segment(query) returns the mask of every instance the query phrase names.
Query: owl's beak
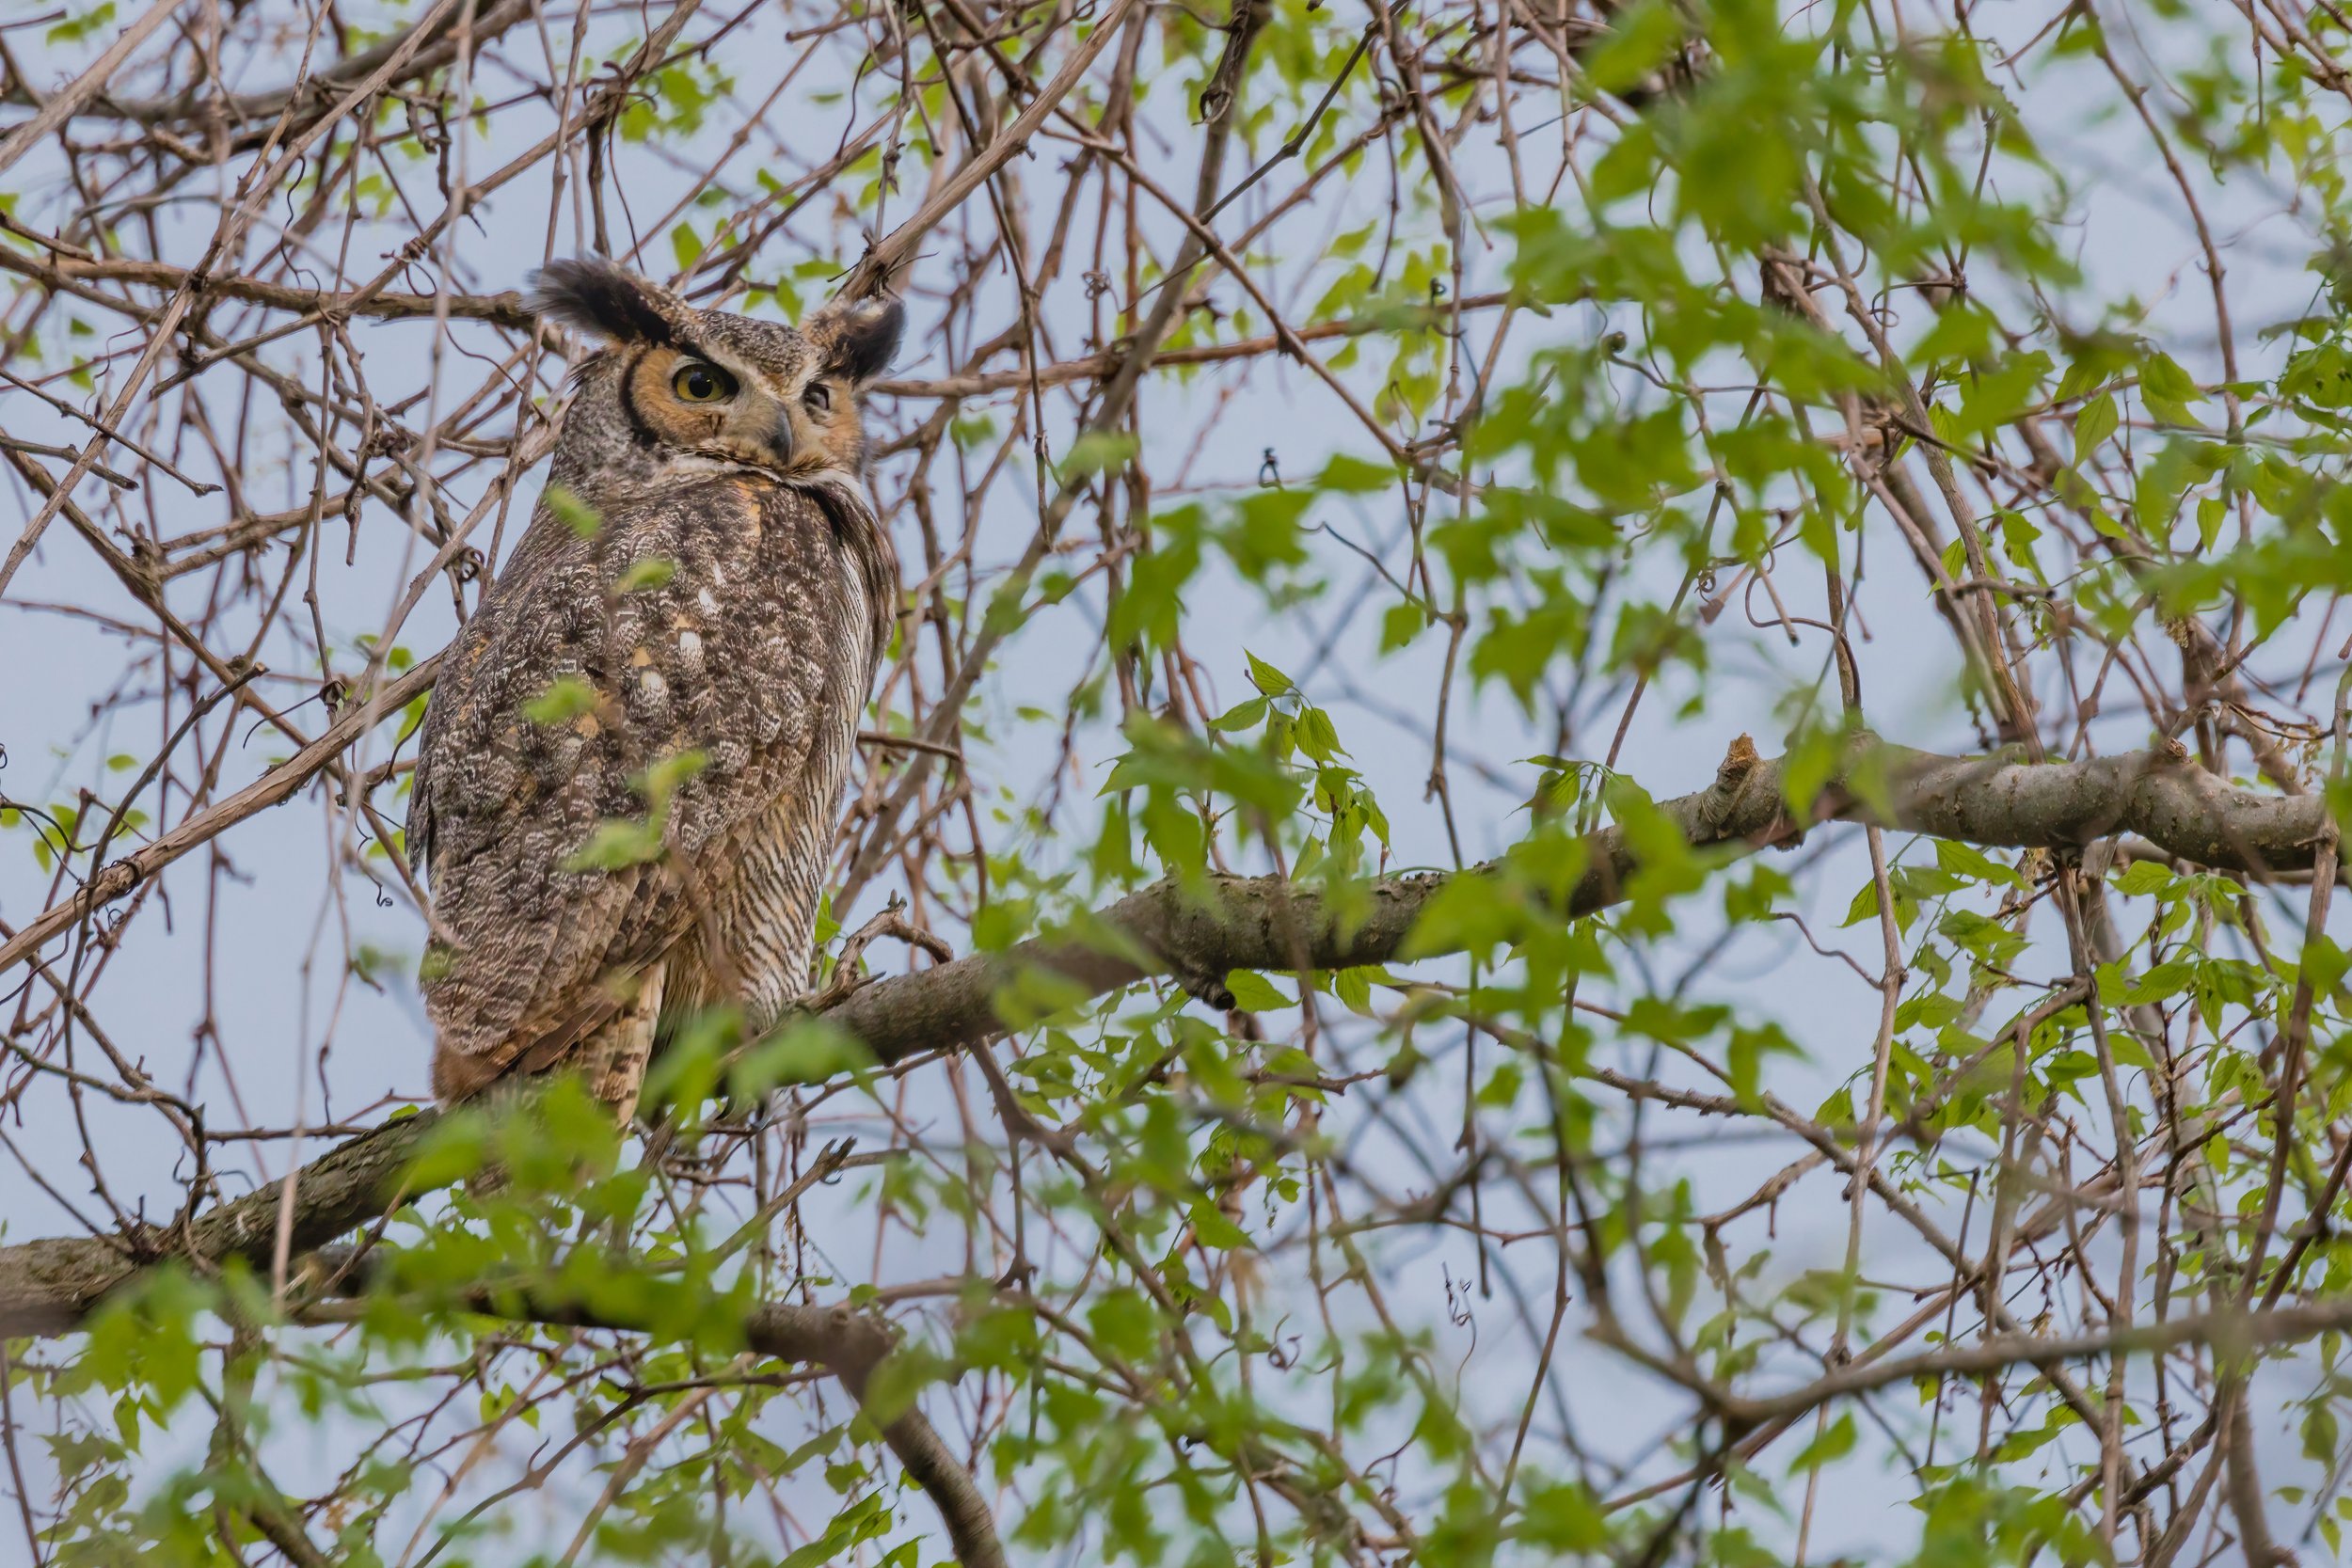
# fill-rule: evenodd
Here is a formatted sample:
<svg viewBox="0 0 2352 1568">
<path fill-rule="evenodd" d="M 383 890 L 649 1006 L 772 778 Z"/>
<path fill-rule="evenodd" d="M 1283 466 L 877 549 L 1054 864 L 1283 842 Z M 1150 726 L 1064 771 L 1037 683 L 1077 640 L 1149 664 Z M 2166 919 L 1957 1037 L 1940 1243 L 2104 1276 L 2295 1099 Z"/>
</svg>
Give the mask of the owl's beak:
<svg viewBox="0 0 2352 1568">
<path fill-rule="evenodd" d="M 775 467 L 780 470 L 789 468 L 796 444 L 789 415 L 779 411 L 766 434 L 764 444 Z"/>
</svg>

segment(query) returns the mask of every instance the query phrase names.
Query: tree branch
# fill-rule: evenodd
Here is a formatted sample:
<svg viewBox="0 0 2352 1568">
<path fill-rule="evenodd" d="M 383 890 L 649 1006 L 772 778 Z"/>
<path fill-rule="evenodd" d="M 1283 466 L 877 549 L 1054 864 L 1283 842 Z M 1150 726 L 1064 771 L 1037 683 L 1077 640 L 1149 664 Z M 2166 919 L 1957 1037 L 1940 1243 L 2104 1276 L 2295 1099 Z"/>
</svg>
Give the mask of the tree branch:
<svg viewBox="0 0 2352 1568">
<path fill-rule="evenodd" d="M 844 1304 L 828 1307 L 773 1302 L 755 1309 L 743 1322 L 744 1344 L 765 1357 L 822 1367 L 842 1383 L 872 1419 L 897 1458 L 939 1511 L 961 1568 L 1007 1568 L 991 1507 L 975 1480 L 915 1403 L 888 1416 L 873 1409 L 868 1397 L 869 1380 L 897 1345 L 887 1322 Z M 626 1332 L 644 1332 L 651 1321 L 484 1284 L 465 1293 L 465 1309 L 506 1321 Z M 343 1294 L 358 1294 L 362 1289 L 366 1266 L 352 1270 L 340 1256 L 313 1273 Z"/>
<path fill-rule="evenodd" d="M 125 896 L 141 882 L 236 823 L 293 798 L 314 774 L 330 767 L 350 745 L 431 687 L 440 659 L 437 654 L 408 670 L 346 711 L 316 739 L 238 792 L 159 836 L 132 854 L 98 869 L 84 888 L 40 913 L 0 943 L 0 974 L 37 953 L 42 945 L 103 906 Z"/>
<path fill-rule="evenodd" d="M 1114 40 L 1134 8 L 1134 0 L 1115 0 L 1109 9 L 1092 22 L 1092 29 L 1009 127 L 966 161 L 924 201 L 917 211 L 872 246 L 843 280 L 839 290 L 845 297 L 859 297 L 891 291 L 915 256 L 915 249 L 930 231 L 1010 158 L 1025 150 L 1033 134 L 1078 85 L 1098 55 Z"/>
<path fill-rule="evenodd" d="M 2216 1345 L 2233 1356 L 2248 1356 L 2260 1350 L 2297 1343 L 2352 1326 L 2352 1301 L 2339 1297 L 2290 1307 L 2249 1311 L 2235 1307 L 2153 1323 L 2071 1335 L 2009 1334 L 1836 1370 L 1788 1393 L 1757 1399 L 1741 1399 L 1707 1386 L 1692 1385 L 1692 1390 L 1738 1425 L 1748 1429 L 1806 1414 L 1823 1403 L 1924 1378 L 1967 1377 L 2026 1365 L 2047 1370 L 2076 1361 L 2165 1353 L 2190 1345 Z"/>
<path fill-rule="evenodd" d="M 208 128 L 275 119 L 291 107 L 326 108 L 339 90 L 366 80 L 388 61 L 406 52 L 400 70 L 387 84 L 417 81 L 453 63 L 459 48 L 457 13 L 436 14 L 344 59 L 279 88 L 258 92 L 199 96 L 192 90 L 165 99 L 135 99 L 105 92 L 107 82 L 155 23 L 177 8 L 173 0 L 160 0 L 154 10 L 132 25 L 73 85 L 37 105 L 37 116 L 14 128 L 8 139 L 27 145 L 73 117 L 89 116 L 154 125 L 194 120 Z M 480 49 L 533 13 L 528 0 L 502 0 L 470 18 L 470 47 Z M 30 83 L 18 83 L 0 101 L 32 103 Z M 420 32 L 428 41 L 416 45 Z"/>
<path fill-rule="evenodd" d="M 70 1333 L 88 1312 L 149 1264 L 177 1256 L 215 1267 L 235 1259 L 265 1274 L 273 1252 L 282 1188 L 273 1182 L 211 1211 L 176 1236 L 152 1227 L 141 1234 L 42 1239 L 0 1249 L 0 1338 Z M 410 1160 L 439 1114 L 427 1111 L 390 1121 L 346 1141 L 301 1169 L 292 1222 L 292 1250 L 296 1256 L 312 1251 L 416 1196 L 403 1184 Z"/>
<path fill-rule="evenodd" d="M 1094 997 L 1157 973 L 1220 975 L 1232 969 L 1346 968 L 1397 960 L 1422 911 L 1450 880 L 1450 874 L 1412 873 L 1375 879 L 1342 900 L 1276 878 L 1210 877 L 1198 894 L 1164 880 L 1094 913 L 1075 935 L 1042 939 L 866 985 L 822 1014 L 889 1065 L 926 1051 L 961 1049 L 1027 1022 L 1015 983 L 1039 975 L 1057 981 L 1057 1001 Z M 1949 757 L 1862 740 L 1814 806 L 1814 818 L 1857 820 L 1988 847 L 2072 848 L 2121 832 L 2137 834 L 2186 862 L 2255 875 L 2309 868 L 2327 816 L 2324 795 L 2274 796 L 2230 787 L 2171 751 L 2027 767 L 2000 757 Z M 0 1337 L 62 1334 L 145 1264 L 174 1254 L 214 1266 L 233 1257 L 267 1268 L 279 1194 L 276 1185 L 213 1210 L 184 1234 L 54 1238 L 0 1248 Z M 407 1157 L 436 1117 L 429 1112 L 388 1124 L 342 1145 L 299 1173 L 292 1247 L 307 1252 L 416 1195 L 401 1184 Z M 1783 760 L 1760 760 L 1744 736 L 1734 744 L 1710 786 L 1655 807 L 1693 847 L 1740 850 L 1791 841 L 1801 827 L 1788 813 Z M 1589 835 L 1587 868 L 1558 911 L 1563 919 L 1590 914 L 1621 900 L 1640 863 L 1623 828 L 1613 826 Z M 221 824 L 261 807 L 227 809 L 269 785 L 276 801 L 294 793 L 287 764 L 204 816 Z M 0 951 L 13 959 L 71 922 L 51 911 Z M 57 910 L 116 897 L 136 879 L 101 879 L 102 886 Z M 187 825 L 140 853 L 193 847 Z M 303 755 L 351 738 L 340 723 Z M 1496 866 L 1459 874 L 1497 878 Z"/>
<path fill-rule="evenodd" d="M 888 1063 L 925 1050 L 962 1047 L 1004 1028 L 997 999 L 1025 972 L 1047 971 L 1095 995 L 1156 973 L 1216 974 L 1233 969 L 1294 970 L 1302 952 L 1316 970 L 1382 964 L 1398 958 L 1420 912 L 1450 879 L 1449 874 L 1420 873 L 1379 879 L 1351 901 L 1345 925 L 1321 896 L 1275 878 L 1209 877 L 1205 899 L 1189 898 L 1171 883 L 1157 883 L 1097 913 L 1093 941 L 1032 940 L 999 955 L 974 955 L 930 971 L 876 981 L 826 1014 Z M 2074 763 L 2026 767 L 1999 757 L 1950 757 L 1863 740 L 1849 760 L 1848 777 L 1879 774 L 1890 810 L 1880 816 L 1842 781 L 1831 784 L 1815 806 L 1816 817 L 1857 820 L 1987 847 L 2076 847 L 2117 833 L 2136 833 L 2186 863 L 2254 875 L 2308 869 L 2327 812 L 2319 796 L 2277 797 L 2229 787 L 2173 752 L 2135 752 Z M 1786 804 L 1784 759 L 1760 760 L 1742 736 L 1708 789 L 1658 803 L 1658 809 L 1692 847 L 1762 847 L 1798 834 Z M 1623 829 L 1612 826 L 1589 836 L 1587 868 L 1561 911 L 1572 918 L 1618 903 L 1640 863 Z M 1487 865 L 1463 875 L 1493 876 Z"/>
<path fill-rule="evenodd" d="M 992 1513 L 972 1474 L 957 1459 L 917 1405 L 913 1404 L 880 1425 L 885 1442 L 939 1511 L 961 1568 L 1005 1568 L 1006 1560 Z M 867 1390 L 871 1375 L 893 1346 L 883 1324 L 845 1306 L 827 1308 L 772 1304 L 756 1311 L 746 1324 L 748 1341 L 756 1351 L 781 1358 L 815 1361 L 828 1368 L 870 1414 Z"/>
<path fill-rule="evenodd" d="M 478 295 L 453 291 L 444 295 L 388 290 L 326 290 L 274 282 L 240 274 L 215 274 L 202 281 L 205 294 L 297 314 L 389 320 L 475 320 L 513 331 L 530 332 L 536 323 L 518 291 Z M 932 377 L 884 377 L 872 384 L 874 393 L 902 398 L 958 399 L 1105 379 L 1117 373 L 1129 357 L 1121 352 L 1106 351 L 1036 367 Z M 172 291 L 187 283 L 189 269 L 152 260 L 83 258 L 56 253 L 46 261 L 0 246 L 0 267 L 67 293 L 72 285 L 120 284 Z M 1293 328 L 1289 334 L 1302 343 L 1344 339 L 1438 324 L 1455 308 L 1400 307 Z M 1153 368 L 1221 363 L 1275 354 L 1286 346 L 1275 334 L 1161 350 L 1152 356 Z M 1466 296 L 1457 306 L 1462 312 L 1499 309 L 1513 299 L 1507 291 Z M 549 343 L 563 342 L 562 334 L 550 334 Z"/>
<path fill-rule="evenodd" d="M 450 292 L 447 297 L 389 290 L 374 293 L 314 289 L 272 282 L 240 274 L 211 274 L 200 282 L 205 294 L 288 311 L 331 318 L 346 314 L 372 318 L 472 319 L 527 333 L 535 322 L 517 291 L 484 295 Z M 67 283 L 135 285 L 173 292 L 188 283 L 190 269 L 161 261 L 134 259 L 83 259 L 58 254 L 46 263 L 11 249 L 0 249 L 0 266 L 55 288 Z"/>
<path fill-rule="evenodd" d="M 38 104 L 36 113 L 0 137 L 0 173 L 8 169 L 39 140 L 72 118 L 88 102 L 102 92 L 116 70 L 183 4 L 185 0 L 156 0 L 150 9 L 118 34 L 100 56 L 71 84 Z"/>
</svg>

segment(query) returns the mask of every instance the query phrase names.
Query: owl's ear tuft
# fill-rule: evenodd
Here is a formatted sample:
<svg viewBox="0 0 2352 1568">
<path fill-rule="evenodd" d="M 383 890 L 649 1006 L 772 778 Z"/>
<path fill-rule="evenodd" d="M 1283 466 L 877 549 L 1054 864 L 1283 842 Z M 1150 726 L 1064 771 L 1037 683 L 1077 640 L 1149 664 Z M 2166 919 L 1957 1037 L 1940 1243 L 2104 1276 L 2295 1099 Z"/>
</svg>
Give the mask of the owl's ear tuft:
<svg viewBox="0 0 2352 1568">
<path fill-rule="evenodd" d="M 900 342 L 906 319 L 903 305 L 896 296 L 850 300 L 836 299 L 813 313 L 802 329 L 818 350 L 827 372 L 862 386 L 886 370 Z"/>
<path fill-rule="evenodd" d="M 528 307 L 544 319 L 612 340 L 665 342 L 673 341 L 686 308 L 673 294 L 616 263 L 602 259 L 581 258 L 553 261 L 532 277 Z"/>
</svg>

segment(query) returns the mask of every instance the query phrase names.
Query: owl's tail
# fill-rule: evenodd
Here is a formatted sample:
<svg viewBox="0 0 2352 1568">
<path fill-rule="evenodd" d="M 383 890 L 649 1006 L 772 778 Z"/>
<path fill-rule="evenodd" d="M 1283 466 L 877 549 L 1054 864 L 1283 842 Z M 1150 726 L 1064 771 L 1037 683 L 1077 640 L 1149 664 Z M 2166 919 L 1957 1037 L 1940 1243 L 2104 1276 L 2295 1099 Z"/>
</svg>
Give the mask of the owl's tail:
<svg viewBox="0 0 2352 1568">
<path fill-rule="evenodd" d="M 593 1097 L 612 1108 L 616 1120 L 626 1130 L 635 1113 L 653 1049 L 665 986 L 666 963 L 655 962 L 638 974 L 636 995 L 583 1040 L 575 1058 Z"/>
<path fill-rule="evenodd" d="M 457 1094 L 450 1094 L 452 1074 L 443 1070 L 453 1060 L 461 1069 L 468 1059 L 444 1057 L 437 1060 L 436 1085 L 446 1101 L 458 1098 L 500 1114 L 510 1114 L 526 1105 L 547 1083 L 548 1075 L 578 1076 L 595 1099 L 608 1107 L 625 1137 L 633 1119 L 653 1049 L 664 988 L 665 965 L 656 962 L 634 976 L 635 992 L 563 1050 L 547 1046 L 508 1061 L 505 1071 L 465 1082 Z M 503 1190 L 508 1182 L 504 1172 L 494 1167 L 467 1180 L 467 1189 L 479 1196 Z"/>
</svg>

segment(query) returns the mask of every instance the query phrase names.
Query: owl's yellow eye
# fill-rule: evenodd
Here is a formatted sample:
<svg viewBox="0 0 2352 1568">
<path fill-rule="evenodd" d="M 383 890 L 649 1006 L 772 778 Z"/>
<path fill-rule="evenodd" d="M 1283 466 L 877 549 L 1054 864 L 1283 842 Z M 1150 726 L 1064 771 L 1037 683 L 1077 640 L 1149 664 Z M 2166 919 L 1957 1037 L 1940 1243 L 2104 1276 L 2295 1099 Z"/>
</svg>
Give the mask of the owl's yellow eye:
<svg viewBox="0 0 2352 1568">
<path fill-rule="evenodd" d="M 736 394 L 737 383 L 727 372 L 713 365 L 700 361 L 690 361 L 677 369 L 672 379 L 672 390 L 680 401 L 691 404 L 707 404 L 724 401 Z"/>
</svg>

